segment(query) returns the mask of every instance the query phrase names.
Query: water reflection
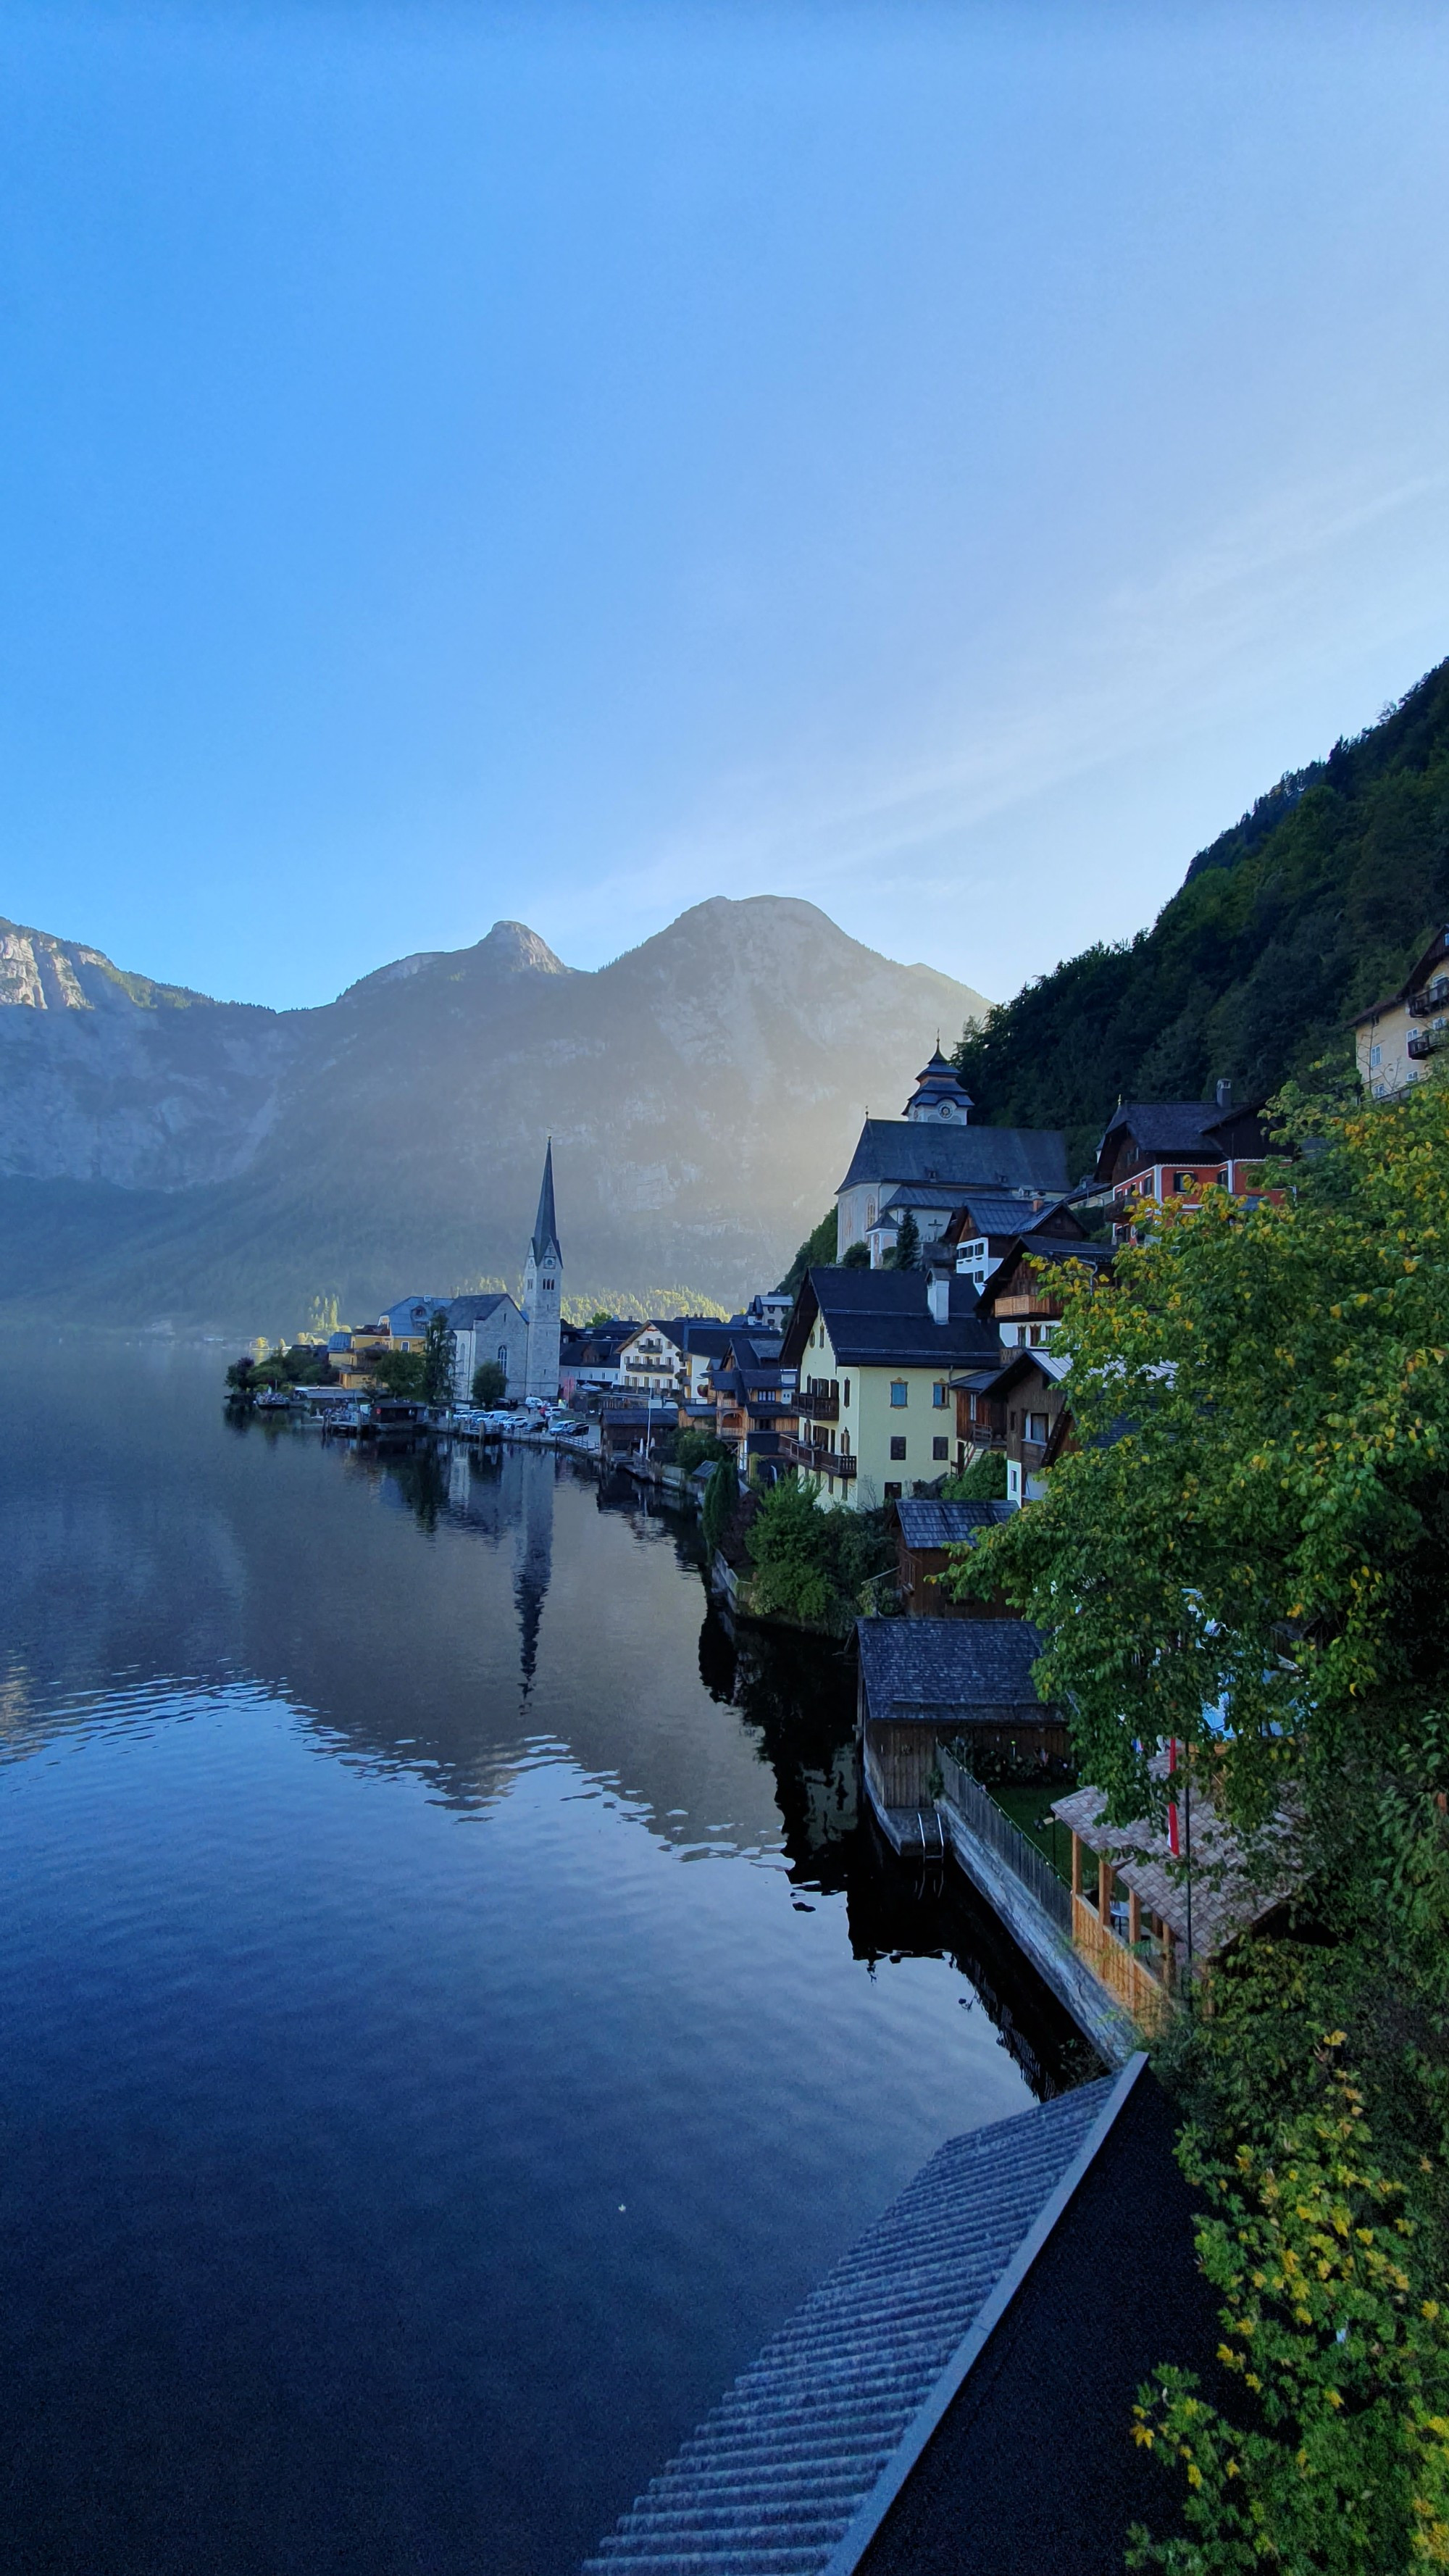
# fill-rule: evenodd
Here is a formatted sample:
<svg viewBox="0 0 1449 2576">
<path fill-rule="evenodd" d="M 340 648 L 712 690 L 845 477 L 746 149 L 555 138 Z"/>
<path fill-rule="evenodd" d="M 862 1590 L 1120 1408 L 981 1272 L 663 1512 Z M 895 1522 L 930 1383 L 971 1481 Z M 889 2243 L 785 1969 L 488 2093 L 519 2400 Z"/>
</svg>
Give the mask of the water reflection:
<svg viewBox="0 0 1449 2576">
<path fill-rule="evenodd" d="M 1073 2073 L 1073 2037 L 958 1881 L 906 1870 L 877 1844 L 856 1798 L 851 1666 L 819 1640 L 727 1627 L 705 1598 L 695 1529 L 548 1452 L 359 1454 L 282 1423 L 225 1424 L 217 1394 L 224 1354 L 97 1349 L 81 1342 L 0 1348 L 0 1919 L 9 1970 L 0 2002 L 0 2112 L 8 2169 L 0 2236 L 0 2351 L 16 2477 L 11 2560 L 76 2576 L 248 2576 L 256 2568 L 564 2576 L 778 2321 L 947 2133 L 1007 2114 Z"/>
</svg>

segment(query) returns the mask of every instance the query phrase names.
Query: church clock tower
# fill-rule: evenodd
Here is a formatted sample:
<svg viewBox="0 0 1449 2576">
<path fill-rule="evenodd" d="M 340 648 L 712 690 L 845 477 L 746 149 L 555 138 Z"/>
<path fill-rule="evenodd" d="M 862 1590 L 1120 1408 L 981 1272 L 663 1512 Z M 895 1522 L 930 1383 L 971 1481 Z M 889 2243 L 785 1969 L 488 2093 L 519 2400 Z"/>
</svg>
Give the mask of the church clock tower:
<svg viewBox="0 0 1449 2576">
<path fill-rule="evenodd" d="M 525 1394 L 555 1400 L 559 1391 L 561 1323 L 562 1260 L 555 1215 L 551 1138 L 547 1147 L 537 1214 L 525 1264 L 522 1309 L 528 1330 Z"/>
</svg>

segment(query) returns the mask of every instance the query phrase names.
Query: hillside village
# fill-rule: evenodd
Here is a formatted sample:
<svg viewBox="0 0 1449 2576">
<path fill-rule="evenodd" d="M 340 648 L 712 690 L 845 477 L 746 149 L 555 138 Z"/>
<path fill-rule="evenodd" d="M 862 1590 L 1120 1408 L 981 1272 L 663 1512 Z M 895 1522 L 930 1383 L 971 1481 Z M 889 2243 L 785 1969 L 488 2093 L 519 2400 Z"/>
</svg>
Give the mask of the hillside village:
<svg viewBox="0 0 1449 2576">
<path fill-rule="evenodd" d="M 551 1438 L 703 1506 L 712 1584 L 733 1616 L 785 1617 L 858 1635 L 862 1781 L 878 1823 L 897 1851 L 953 1853 L 1103 2056 L 1118 2060 L 1224 1946 L 1283 1904 L 1285 1885 L 1252 1877 L 1200 1794 L 1195 1847 L 1216 1860 L 1213 1900 L 1179 1884 L 1177 1823 L 1106 1829 L 1101 1792 L 1076 1780 L 1064 1710 L 1041 1700 L 1032 1672 L 1046 1640 L 1000 1598 L 953 1597 L 952 1573 L 984 1531 L 1031 1507 L 1076 1439 L 1069 1360 L 1054 1347 L 1069 1283 L 1109 1281 L 1118 1250 L 1199 1213 L 1210 1189 L 1251 1210 L 1262 1202 L 1271 1143 L 1260 1102 L 1237 1102 L 1226 1079 L 1210 1101 L 1123 1101 L 1105 1124 L 1091 1169 L 1073 1182 L 1062 1132 L 980 1124 L 957 1067 L 936 1047 L 897 1119 L 867 1117 L 825 1220 L 779 1287 L 761 1289 L 730 1319 L 691 1314 L 563 1321 L 565 1264 L 550 1143 L 519 1295 L 404 1295 L 373 1322 L 233 1371 L 233 1384 L 268 1407 L 303 1403 L 358 1438 L 428 1425 L 456 1438 Z M 1394 1098 L 1428 1075 L 1449 1014 L 1449 933 L 1439 934 L 1396 991 L 1354 1022 L 1364 1094 Z M 1029 1784 L 1022 1821 L 1009 1814 L 1011 1781 Z M 1047 1816 L 1026 1813 L 1055 1788 Z"/>
</svg>

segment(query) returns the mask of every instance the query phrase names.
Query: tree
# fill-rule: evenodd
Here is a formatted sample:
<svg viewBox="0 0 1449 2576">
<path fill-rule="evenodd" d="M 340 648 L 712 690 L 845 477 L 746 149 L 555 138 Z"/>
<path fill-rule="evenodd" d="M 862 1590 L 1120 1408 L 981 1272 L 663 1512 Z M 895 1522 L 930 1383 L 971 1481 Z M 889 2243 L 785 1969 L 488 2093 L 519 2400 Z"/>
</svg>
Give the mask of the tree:
<svg viewBox="0 0 1449 2576">
<path fill-rule="evenodd" d="M 866 1604 L 864 1585 L 893 1564 L 894 1554 L 884 1515 L 819 1508 L 815 1481 L 783 1478 L 764 1494 L 745 1541 L 753 1564 L 752 1607 L 763 1616 L 778 1615 L 847 1635 Z"/>
<path fill-rule="evenodd" d="M 736 1467 L 731 1456 L 716 1463 L 705 1493 L 702 1511 L 702 1535 L 711 1556 L 718 1550 L 729 1529 L 739 1503 L 739 1485 Z"/>
<path fill-rule="evenodd" d="M 444 1309 L 439 1308 L 430 1316 L 425 1335 L 423 1354 L 423 1400 L 430 1408 L 445 1408 L 453 1401 L 455 1338 Z"/>
<path fill-rule="evenodd" d="M 425 1399 L 425 1363 L 423 1353 L 398 1349 L 379 1351 L 370 1371 L 377 1388 L 392 1396 L 421 1402 Z"/>
<path fill-rule="evenodd" d="M 1296 2158 L 1307 2211 L 1334 2143 L 1292 2125 L 1334 2118 L 1336 2051 L 1356 2070 L 1378 2150 L 1363 2194 L 1385 2196 L 1388 2220 L 1356 2207 L 1346 2225 L 1390 2230 L 1408 2315 L 1437 2326 L 1449 2253 L 1449 1586 L 1449 1084 L 1431 1079 L 1395 1103 L 1365 1103 L 1359 1091 L 1281 1099 L 1282 1136 L 1308 1150 L 1266 1175 L 1282 1192 L 1253 1208 L 1210 1190 L 1190 1218 L 1169 1201 L 1149 1238 L 1120 1255 L 1110 1282 L 1070 1275 L 1055 1349 L 1067 1356 L 1078 1444 L 1054 1466 L 1045 1494 L 958 1558 L 955 1589 L 1003 1593 L 1049 1632 L 1038 1683 L 1069 1708 L 1078 1760 L 1118 1820 L 1162 1810 L 1165 1792 L 1147 1762 L 1174 1737 L 1253 1852 L 1269 1850 L 1277 1819 L 1290 1827 L 1302 1894 L 1281 1935 L 1242 1942 L 1213 1968 L 1212 2014 L 1181 2017 L 1162 2057 L 1198 2132 L 1185 2151 L 1258 2194 L 1258 2216 L 1232 2213 L 1235 2244 L 1268 2225 L 1264 2176 Z M 1212 2478 L 1258 2481 L 1255 2556 L 1228 2553 L 1227 2524 L 1152 2561 L 1191 2574 L 1264 2563 L 1295 2570 L 1442 2563 L 1445 2483 L 1442 2449 L 1449 2381 L 1443 2353 L 1399 2374 L 1384 2319 L 1367 2356 L 1394 2417 L 1360 2400 L 1364 2360 L 1351 2302 L 1325 2339 L 1317 2289 L 1296 2303 L 1279 2296 L 1271 2331 L 1282 2411 L 1259 2427 L 1268 2450 L 1217 2456 Z M 1187 2476 L 1211 2474 L 1184 2427 L 1211 2412 L 1196 2394 L 1162 2380 L 1139 2420 Z M 1289 2232 L 1247 2287 L 1282 2293 L 1302 2216 L 1297 2198 L 1273 2220 Z M 1356 2556 L 1336 2481 L 1376 2515 L 1369 2557 Z M 1384 2500 L 1385 2443 L 1414 2473 Z M 1221 2278 L 1233 2316 L 1253 2320 L 1252 2302 Z M 1331 2465 L 1318 2443 L 1329 2415 L 1341 2421 Z M 1312 2393 L 1313 2438 L 1291 2387 Z"/>
<path fill-rule="evenodd" d="M 718 1435 L 702 1428 L 690 1426 L 677 1433 L 674 1445 L 674 1463 L 690 1474 L 701 1464 L 732 1460 L 734 1453 Z"/>
<path fill-rule="evenodd" d="M 589 1323 L 590 1328 L 595 1330 L 611 1325 L 615 1319 L 607 1310 L 597 1310 L 590 1316 Z"/>
<path fill-rule="evenodd" d="M 868 1245 L 858 1240 L 847 1247 L 841 1259 L 840 1266 L 847 1268 L 870 1268 L 870 1253 Z"/>
<path fill-rule="evenodd" d="M 918 1266 L 920 1251 L 919 1227 L 912 1211 L 908 1208 L 903 1215 L 894 1249 L 887 1257 L 887 1266 L 898 1271 L 909 1271 Z"/>
<path fill-rule="evenodd" d="M 471 1400 L 474 1406 L 486 1409 L 500 1405 L 506 1393 L 506 1372 L 498 1361 L 485 1361 L 478 1364 L 473 1373 L 471 1388 Z"/>
<path fill-rule="evenodd" d="M 943 1499 L 964 1500 L 1005 1499 L 1007 1491 L 1007 1465 L 1005 1453 L 1000 1451 L 984 1451 L 959 1473 L 945 1480 L 940 1490 Z"/>
<path fill-rule="evenodd" d="M 795 1294 L 809 1268 L 819 1266 L 833 1266 L 837 1261 L 838 1224 L 836 1210 L 832 1206 L 798 1248 L 787 1272 L 778 1285 L 777 1294 Z"/>
</svg>

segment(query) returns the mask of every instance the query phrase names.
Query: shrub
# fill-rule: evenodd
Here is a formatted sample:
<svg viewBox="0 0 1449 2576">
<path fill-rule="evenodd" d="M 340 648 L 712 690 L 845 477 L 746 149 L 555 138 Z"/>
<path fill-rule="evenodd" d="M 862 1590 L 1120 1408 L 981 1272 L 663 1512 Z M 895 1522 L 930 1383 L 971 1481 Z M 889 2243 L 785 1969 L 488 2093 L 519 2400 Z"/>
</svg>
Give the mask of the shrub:
<svg viewBox="0 0 1449 2576">
<path fill-rule="evenodd" d="M 496 1361 L 483 1361 L 474 1369 L 471 1385 L 471 1401 L 477 1407 L 487 1409 L 501 1404 L 506 1394 L 506 1374 L 501 1364 Z"/>
</svg>

